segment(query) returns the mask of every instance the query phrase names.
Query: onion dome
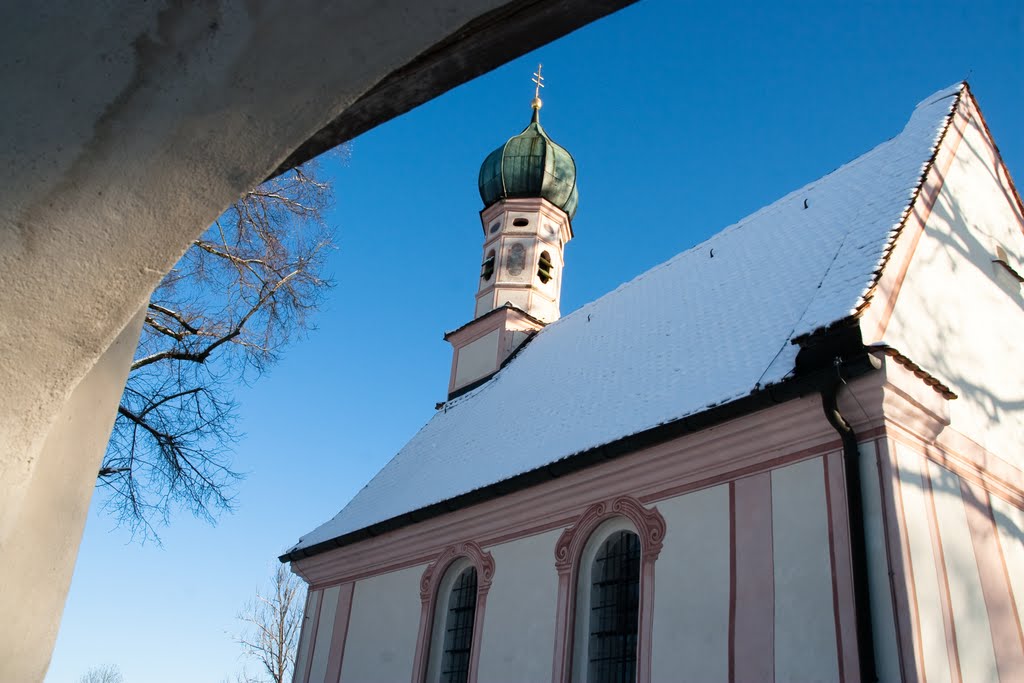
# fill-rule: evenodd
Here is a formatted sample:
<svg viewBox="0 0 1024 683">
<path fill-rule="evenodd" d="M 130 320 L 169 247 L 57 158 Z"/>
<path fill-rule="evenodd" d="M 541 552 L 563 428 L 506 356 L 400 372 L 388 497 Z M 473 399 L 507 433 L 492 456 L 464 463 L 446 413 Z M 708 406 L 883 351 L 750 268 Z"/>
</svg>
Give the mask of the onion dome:
<svg viewBox="0 0 1024 683">
<path fill-rule="evenodd" d="M 543 198 L 560 208 L 572 219 L 579 203 L 576 182 L 576 166 L 572 156 L 548 136 L 539 121 L 540 99 L 535 97 L 532 104 L 533 112 L 531 123 L 518 135 L 513 137 L 486 157 L 481 167 L 478 182 L 480 194 L 486 208 L 503 199 L 512 198 Z"/>
</svg>

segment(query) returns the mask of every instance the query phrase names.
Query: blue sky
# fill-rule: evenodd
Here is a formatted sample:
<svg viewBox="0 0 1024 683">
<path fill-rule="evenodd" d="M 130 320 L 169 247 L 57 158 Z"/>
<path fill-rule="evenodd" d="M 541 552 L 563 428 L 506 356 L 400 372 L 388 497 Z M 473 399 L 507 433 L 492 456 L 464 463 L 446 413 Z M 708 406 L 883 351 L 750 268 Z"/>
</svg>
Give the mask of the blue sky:
<svg viewBox="0 0 1024 683">
<path fill-rule="evenodd" d="M 235 614 L 269 576 L 281 551 L 336 512 L 432 415 L 434 403 L 445 398 L 451 355 L 441 334 L 470 320 L 481 247 L 476 173 L 485 155 L 529 123 L 533 70 L 544 62 L 543 122 L 550 135 L 574 155 L 579 170 L 580 206 L 566 253 L 561 311 L 573 310 L 774 200 L 850 160 L 900 131 L 918 100 L 967 76 L 1012 175 L 1024 183 L 1024 12 L 1018 2 L 924 3 L 734 3 L 696 7 L 667 0 L 646 0 L 486 75 L 356 139 L 349 160 L 329 159 L 324 166 L 335 186 L 336 204 L 330 215 L 340 244 L 328 266 L 337 283 L 318 315 L 318 329 L 288 349 L 280 363 L 254 384 L 237 388 L 244 439 L 237 445 L 236 466 L 249 474 L 238 490 L 238 510 L 214 527 L 179 513 L 162 533 L 163 546 L 138 544 L 94 510 L 89 519 L 47 682 L 72 683 L 90 666 L 114 662 L 130 683 L 222 681 L 241 669 Z"/>
</svg>

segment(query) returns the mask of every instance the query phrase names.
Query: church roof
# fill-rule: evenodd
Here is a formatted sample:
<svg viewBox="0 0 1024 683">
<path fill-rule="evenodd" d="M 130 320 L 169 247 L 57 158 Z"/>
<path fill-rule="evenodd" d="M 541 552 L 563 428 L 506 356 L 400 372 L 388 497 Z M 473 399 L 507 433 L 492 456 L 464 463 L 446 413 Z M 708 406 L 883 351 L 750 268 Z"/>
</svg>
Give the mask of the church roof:
<svg viewBox="0 0 1024 683">
<path fill-rule="evenodd" d="M 537 470 L 629 436 L 736 401 L 793 376 L 798 347 L 794 340 L 849 318 L 862 305 L 879 272 L 887 252 L 911 206 L 965 85 L 959 84 L 934 94 L 919 104 L 902 132 L 864 155 L 779 200 L 541 330 L 506 367 L 479 388 L 448 402 L 334 518 L 307 534 L 281 559 L 294 559 L 331 548 L 341 537 Z"/>
</svg>

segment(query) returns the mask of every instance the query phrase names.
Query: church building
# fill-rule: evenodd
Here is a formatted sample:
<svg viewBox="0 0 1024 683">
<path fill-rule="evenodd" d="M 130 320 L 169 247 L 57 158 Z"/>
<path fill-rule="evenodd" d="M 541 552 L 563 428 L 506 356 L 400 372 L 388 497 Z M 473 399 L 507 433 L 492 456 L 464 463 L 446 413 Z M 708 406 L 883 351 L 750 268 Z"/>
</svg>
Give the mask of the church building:
<svg viewBox="0 0 1024 683">
<path fill-rule="evenodd" d="M 899 135 L 562 318 L 559 297 L 578 196 L 575 160 L 542 128 L 538 97 L 528 126 L 486 157 L 480 171 L 482 249 L 474 318 L 445 336 L 454 349 L 447 399 L 432 418 L 335 517 L 305 535 L 281 557 L 309 586 L 295 668 L 295 683 L 588 683 L 882 681 L 967 683 L 1024 681 L 1024 367 L 1018 350 L 1024 335 L 1024 208 L 971 90 L 963 82 L 921 101 Z"/>
</svg>

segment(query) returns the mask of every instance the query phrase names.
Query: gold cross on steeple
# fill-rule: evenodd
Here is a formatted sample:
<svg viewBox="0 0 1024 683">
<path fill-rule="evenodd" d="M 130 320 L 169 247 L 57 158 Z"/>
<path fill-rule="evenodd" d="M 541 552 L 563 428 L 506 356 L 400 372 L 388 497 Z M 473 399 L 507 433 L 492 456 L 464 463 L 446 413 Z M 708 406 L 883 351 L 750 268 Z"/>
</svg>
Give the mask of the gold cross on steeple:
<svg viewBox="0 0 1024 683">
<path fill-rule="evenodd" d="M 536 84 L 535 91 L 535 96 L 531 104 L 533 109 L 538 110 L 541 108 L 542 104 L 539 94 L 541 88 L 545 87 L 543 81 L 544 79 L 542 75 L 542 64 L 538 64 L 538 69 L 533 75 L 532 82 Z"/>
</svg>

